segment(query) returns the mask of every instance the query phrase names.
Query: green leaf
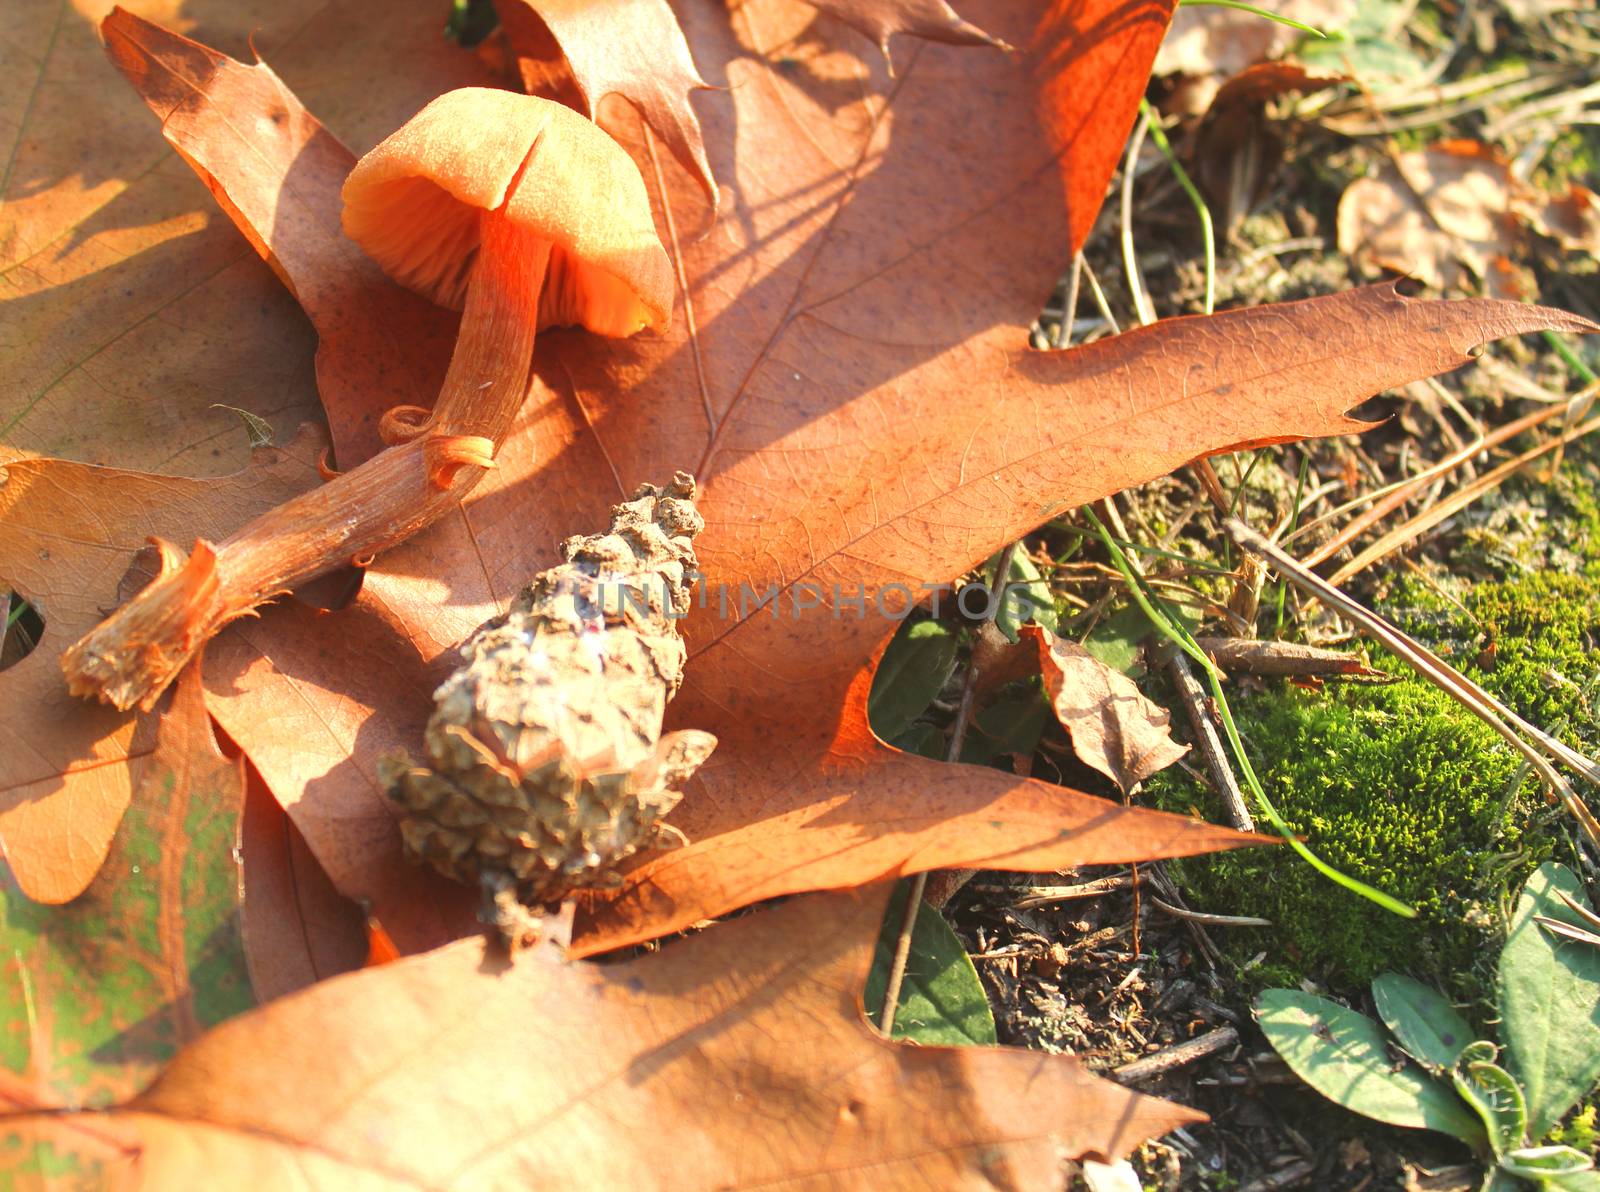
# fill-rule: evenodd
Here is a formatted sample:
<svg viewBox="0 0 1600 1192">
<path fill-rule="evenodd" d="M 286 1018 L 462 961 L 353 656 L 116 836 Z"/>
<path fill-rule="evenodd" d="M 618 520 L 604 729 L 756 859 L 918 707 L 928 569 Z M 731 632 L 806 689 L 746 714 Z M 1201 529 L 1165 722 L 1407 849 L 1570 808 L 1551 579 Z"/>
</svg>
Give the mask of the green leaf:
<svg viewBox="0 0 1600 1192">
<path fill-rule="evenodd" d="M 1534 1180 L 1573 1176 L 1593 1171 L 1594 1164 L 1588 1155 L 1569 1146 L 1543 1146 L 1518 1148 L 1500 1156 L 1499 1166 L 1511 1174 Z"/>
<path fill-rule="evenodd" d="M 1150 636 L 1152 630 L 1149 620 L 1137 605 L 1129 605 L 1099 623 L 1081 643 L 1088 652 L 1103 663 L 1131 677 L 1137 675 L 1142 669 L 1141 643 Z"/>
<path fill-rule="evenodd" d="M 904 732 L 930 705 L 948 679 L 955 663 L 958 642 L 956 635 L 940 622 L 932 620 L 907 622 L 897 633 L 886 650 L 875 673 L 868 703 L 869 723 L 880 739 L 889 740 Z"/>
<path fill-rule="evenodd" d="M 1484 1179 L 1478 1192 L 1526 1192 L 1526 1183 L 1512 1176 L 1497 1165 L 1486 1170 Z"/>
<path fill-rule="evenodd" d="M 1501 1038 L 1507 1049 L 1507 1065 L 1521 1085 L 1527 1100 L 1529 1134 L 1541 1139 L 1575 1103 L 1585 1097 L 1600 1079 L 1600 951 L 1586 944 L 1554 937 L 1534 920 L 1537 915 L 1581 926 L 1581 918 L 1563 903 L 1561 893 L 1582 901 L 1584 889 L 1576 876 L 1565 867 L 1546 863 L 1530 878 L 1520 897 L 1500 960 L 1498 998 L 1502 1019 Z"/>
<path fill-rule="evenodd" d="M 1600 1173 L 1589 1171 L 1568 1175 L 1548 1176 L 1544 1177 L 1544 1189 L 1558 1189 L 1562 1192 L 1600 1192 Z"/>
<path fill-rule="evenodd" d="M 1034 691 L 1019 696 L 1001 700 L 980 712 L 974 719 L 963 744 L 960 760 L 968 764 L 988 764 L 1003 756 L 1016 755 L 1031 755 L 1037 747 L 1051 710 L 1040 692 Z"/>
<path fill-rule="evenodd" d="M 1383 973 L 1372 982 L 1372 991 L 1379 1016 L 1407 1053 L 1435 1075 L 1452 1068 L 1473 1036 L 1470 1025 L 1441 994 L 1413 979 L 1395 973 Z"/>
<path fill-rule="evenodd" d="M 902 751 L 916 754 L 934 760 L 945 760 L 947 749 L 944 737 L 937 727 L 925 722 L 918 722 L 888 741 L 891 746 Z"/>
<path fill-rule="evenodd" d="M 1020 548 L 1012 553 L 1012 560 L 1004 596 L 996 612 L 995 625 L 1013 643 L 1018 642 L 1020 627 L 1031 620 L 1054 633 L 1058 628 L 1058 618 L 1049 588 L 1034 562 Z"/>
<path fill-rule="evenodd" d="M 1402 7 L 1401 0 L 1365 0 L 1356 9 L 1350 24 L 1344 31 L 1324 30 L 1324 38 L 1304 40 L 1297 48 L 1295 56 L 1302 64 L 1316 72 L 1339 75 L 1353 72 L 1356 77 L 1368 83 L 1379 84 L 1414 78 L 1424 65 L 1403 42 L 1390 36 L 1388 31 Z"/>
<path fill-rule="evenodd" d="M 1328 1000 L 1293 990 L 1266 990 L 1257 1000 L 1256 1017 L 1267 1039 L 1292 1070 L 1318 1092 L 1355 1113 L 1394 1125 L 1440 1131 L 1476 1146 L 1484 1143 L 1483 1126 L 1450 1090 L 1407 1062 L 1397 1062 L 1389 1053 L 1381 1027 L 1371 1019 Z"/>
<path fill-rule="evenodd" d="M 1458 1093 L 1478 1114 L 1486 1128 L 1491 1148 L 1497 1157 L 1525 1145 L 1527 1126 L 1527 1108 L 1522 1090 L 1510 1073 L 1494 1062 L 1498 1051 L 1493 1043 L 1479 1040 L 1468 1044 L 1451 1073 L 1452 1081 Z"/>
<path fill-rule="evenodd" d="M 937 909 L 924 905 L 919 911 L 913 933 L 892 1036 L 931 1045 L 996 1045 L 997 1037 L 993 1016 L 978 975 L 962 944 Z M 866 983 L 864 1001 L 870 1019 L 880 1019 L 893 954 L 903 921 L 910 882 L 901 881 L 889 906 Z"/>
<path fill-rule="evenodd" d="M 182 676 L 173 704 L 160 720 L 154 751 L 139 761 L 131 801 L 103 867 L 86 892 L 65 906 L 35 904 L 20 892 L 9 870 L 0 862 L 0 1079 L 35 1107 L 103 1106 L 140 1093 L 179 1049 L 206 1029 L 255 1005 L 239 932 L 239 871 L 236 854 L 244 782 L 239 762 L 225 760 L 217 749 L 194 667 Z M 136 752 L 150 749 L 148 721 L 134 735 Z"/>
</svg>

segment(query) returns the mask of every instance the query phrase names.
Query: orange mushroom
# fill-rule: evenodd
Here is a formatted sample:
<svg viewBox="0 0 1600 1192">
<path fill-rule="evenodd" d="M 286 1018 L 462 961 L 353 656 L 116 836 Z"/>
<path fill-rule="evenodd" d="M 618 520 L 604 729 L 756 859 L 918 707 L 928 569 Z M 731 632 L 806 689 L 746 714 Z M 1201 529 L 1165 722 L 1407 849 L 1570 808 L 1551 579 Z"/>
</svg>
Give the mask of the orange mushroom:
<svg viewBox="0 0 1600 1192">
<path fill-rule="evenodd" d="M 437 99 L 359 162 L 344 184 L 344 230 L 395 279 L 439 303 L 464 312 L 456 349 L 433 418 L 412 406 L 392 411 L 383 424 L 386 441 L 401 441 L 422 433 L 496 440 L 502 416 L 520 406 L 536 327 L 577 324 L 606 336 L 627 336 L 666 319 L 672 303 L 672 268 L 658 241 L 642 180 L 630 159 L 590 122 L 561 104 L 500 90 L 468 87 Z"/>
<path fill-rule="evenodd" d="M 391 547 L 444 514 L 483 477 L 525 397 L 537 328 L 575 324 L 607 336 L 625 336 L 668 319 L 673 293 L 672 267 L 657 237 L 644 183 L 631 159 L 599 128 L 561 104 L 509 92 L 471 87 L 442 95 L 360 161 L 344 185 L 344 230 L 396 280 L 464 313 L 455 349 L 435 408 L 397 407 L 380 424 L 388 449 L 350 471 L 264 515 L 215 546 L 199 539 L 190 554 L 160 542 L 161 572 L 151 584 L 67 651 L 61 660 L 71 691 L 122 707 L 150 707 L 183 665 L 225 624 L 322 572 Z"/>
</svg>

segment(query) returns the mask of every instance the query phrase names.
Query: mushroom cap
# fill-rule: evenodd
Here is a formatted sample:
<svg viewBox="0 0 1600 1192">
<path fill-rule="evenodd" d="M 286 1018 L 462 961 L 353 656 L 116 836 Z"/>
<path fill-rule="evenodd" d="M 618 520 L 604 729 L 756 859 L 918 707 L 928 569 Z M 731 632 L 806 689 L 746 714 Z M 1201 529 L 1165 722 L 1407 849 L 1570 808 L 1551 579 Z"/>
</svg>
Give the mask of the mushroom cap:
<svg viewBox="0 0 1600 1192">
<path fill-rule="evenodd" d="M 480 238 L 480 217 L 490 211 L 552 246 L 539 308 L 539 326 L 578 324 L 603 335 L 624 336 L 665 322 L 671 311 L 674 286 L 672 266 L 658 239 L 644 182 L 631 158 L 611 137 L 583 116 L 554 101 L 490 88 L 462 88 L 439 96 L 358 162 L 343 185 L 343 230 L 394 279 L 442 305 L 461 309 Z"/>
</svg>

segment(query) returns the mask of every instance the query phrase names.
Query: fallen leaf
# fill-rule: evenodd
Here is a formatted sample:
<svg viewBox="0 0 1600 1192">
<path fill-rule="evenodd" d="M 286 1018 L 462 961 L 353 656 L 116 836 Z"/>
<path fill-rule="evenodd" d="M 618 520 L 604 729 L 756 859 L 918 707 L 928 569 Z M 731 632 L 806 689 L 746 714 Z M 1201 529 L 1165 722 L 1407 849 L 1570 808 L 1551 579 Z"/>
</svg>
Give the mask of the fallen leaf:
<svg viewBox="0 0 1600 1192">
<path fill-rule="evenodd" d="M 1222 637 L 1198 637 L 1197 643 L 1223 671 L 1265 676 L 1340 676 L 1356 678 L 1387 679 L 1387 674 L 1373 668 L 1358 654 L 1294 642 Z"/>
<path fill-rule="evenodd" d="M 160 119 L 163 135 L 201 177 L 251 245 L 270 264 L 318 329 L 317 381 L 343 468 L 349 468 L 382 448 L 376 426 L 384 411 L 397 404 L 430 405 L 441 383 L 459 317 L 387 282 L 380 268 L 322 214 L 340 207 L 339 188 L 356 158 L 319 124 L 264 62 L 247 67 L 193 41 L 181 40 L 119 8 L 105 20 L 106 52 Z M 214 111 L 254 114 L 248 124 L 210 118 Z"/>
<path fill-rule="evenodd" d="M 1564 196 L 1551 197 L 1515 180 L 1505 159 L 1495 149 L 1473 140 L 1440 141 L 1426 150 L 1404 153 L 1374 176 L 1358 179 L 1347 187 L 1338 208 L 1338 248 L 1370 276 L 1386 270 L 1408 274 L 1439 290 L 1472 290 L 1474 277 L 1490 295 L 1516 299 L 1536 296 L 1532 273 L 1511 261 L 1519 256 L 1526 226 L 1557 241 L 1569 251 L 1592 252 L 1600 243 L 1600 218 L 1592 193 L 1575 183 Z"/>
<path fill-rule="evenodd" d="M 1593 191 L 1577 182 L 1571 182 L 1564 194 L 1549 196 L 1527 188 L 1520 189 L 1512 195 L 1512 207 L 1534 231 L 1559 243 L 1562 248 L 1569 252 L 1600 256 L 1600 200 Z"/>
<path fill-rule="evenodd" d="M 569 963 L 547 945 L 508 961 L 473 939 L 318 986 L 225 1024 L 180 1055 L 150 1090 L 113 1113 L 9 1117 L 2 1161 L 13 1176 L 49 1151 L 59 1166 L 100 1164 L 104 1184 L 117 1175 L 160 1188 L 204 1185 L 221 1172 L 248 1187 L 479 1189 L 548 1186 L 699 1188 L 785 1184 L 837 1188 L 1051 1186 L 1063 1154 L 1114 1156 L 1200 1115 L 1090 1076 L 1075 1059 L 1006 1048 L 905 1046 L 878 1037 L 861 1016 L 861 989 L 889 891 L 883 888 L 796 900 L 634 960 L 608 965 Z M 670 1129 L 675 1143 L 664 1158 L 661 1137 Z"/>
<path fill-rule="evenodd" d="M 667 0 L 614 0 L 600 5 L 588 0 L 496 0 L 496 10 L 527 90 L 538 95 L 563 91 L 554 62 L 562 60 L 581 101 L 572 105 L 592 120 L 599 121 L 601 101 L 616 94 L 631 103 L 684 169 L 697 177 L 715 214 L 718 189 L 706 153 L 699 121 L 689 100 L 690 92 L 708 87 L 697 71 L 679 24 Z"/>
<path fill-rule="evenodd" d="M 889 39 L 898 34 L 909 34 L 932 41 L 955 45 L 980 45 L 1009 49 L 1008 45 L 960 16 L 945 0 L 808 0 L 815 9 L 835 17 L 863 33 L 877 45 L 886 60 L 889 56 Z"/>
<path fill-rule="evenodd" d="M 380 753 L 415 747 L 452 648 L 553 557 L 561 538 L 605 522 L 606 509 L 638 483 L 686 467 L 701 478 L 706 531 L 698 542 L 711 600 L 686 621 L 692 659 L 669 726 L 709 729 L 723 742 L 673 818 L 693 843 L 642 861 L 613 896 L 592 901 L 576 948 L 584 953 L 662 934 L 762 898 L 951 865 L 1042 868 L 1198 852 L 1250 839 L 980 767 L 951 767 L 888 749 L 865 726 L 872 665 L 907 590 L 960 574 L 1053 514 L 1215 451 L 1360 428 L 1341 412 L 1383 388 L 1458 365 L 1485 339 L 1546 326 L 1582 331 L 1583 320 L 1523 305 L 1420 303 L 1387 286 L 1274 308 L 1174 321 L 1061 354 L 1029 352 L 1026 329 L 1094 214 L 1131 117 L 1167 11 L 1162 5 L 1079 5 L 1046 13 L 1048 29 L 1096 33 L 1082 45 L 1035 37 L 1020 5 L 983 5 L 981 23 L 1035 52 L 1026 59 L 926 45 L 892 84 L 879 60 L 797 43 L 817 36 L 808 8 L 794 0 L 753 0 L 731 14 L 686 8 L 685 27 L 698 65 L 719 88 L 702 102 L 708 151 L 726 185 L 723 217 L 707 237 L 676 247 L 686 291 L 671 329 L 606 347 L 571 331 L 541 335 L 533 393 L 492 474 L 465 509 L 378 562 L 353 606 L 323 618 L 286 604 L 221 636 L 207 656 L 211 709 L 249 754 L 343 894 L 367 900 L 404 951 L 468 929 L 467 905 L 447 911 L 436 888 L 403 864 L 393 818 L 373 772 Z M 701 201 L 695 180 L 670 162 L 644 172 L 666 209 Z M 741 607 L 741 592 L 775 596 L 761 611 Z M 1053 261 L 1037 229 L 1061 229 Z M 639 133 L 618 132 L 647 164 Z"/>
<path fill-rule="evenodd" d="M 1125 792 L 1171 764 L 1189 750 L 1172 739 L 1169 730 L 1171 714 L 1146 698 L 1130 678 L 1106 665 L 1078 643 L 1057 637 L 1037 625 L 1023 629 L 1024 640 L 1034 645 L 1045 689 L 1057 718 L 1067 732 L 1079 759 L 1117 784 Z"/>
<path fill-rule="evenodd" d="M 197 1040 L 204 1030 L 255 1005 L 240 939 L 237 843 L 243 786 L 240 762 L 225 759 L 216 746 L 197 675 L 181 676 L 168 709 L 161 717 L 154 751 L 136 763 L 133 796 L 104 866 L 86 892 L 67 906 L 46 906 L 29 900 L 0 864 L 0 950 L 7 1012 L 0 1032 L 0 1105 L 5 1111 L 106 1106 L 141 1091 L 181 1047 Z"/>
<path fill-rule="evenodd" d="M 106 82 L 97 24 L 109 5 L 98 0 L 9 6 L 6 17 L 6 167 L 0 179 L 0 350 L 0 439 L 31 452 L 171 472 L 213 476 L 245 465 L 249 448 L 234 415 L 210 407 L 221 400 L 264 416 L 285 438 L 315 410 L 315 390 L 303 355 L 310 328 L 295 304 L 220 218 L 206 189 L 170 154 L 136 94 Z M 271 52 L 318 6 L 311 0 L 244 1 L 226 26 L 206 21 L 207 34 L 227 51 L 245 54 L 252 29 L 260 46 Z M 135 7 L 153 19 L 179 21 L 185 5 L 173 0 L 142 0 Z"/>
<path fill-rule="evenodd" d="M 1197 179 L 1212 204 L 1215 217 L 1224 229 L 1231 229 L 1262 201 L 1275 179 L 1286 152 L 1282 121 L 1268 114 L 1268 104 L 1286 95 L 1314 93 L 1342 82 L 1344 77 L 1325 72 L 1314 73 L 1293 62 L 1263 62 L 1246 68 L 1223 83 L 1211 100 L 1196 132 L 1191 157 Z"/>
<path fill-rule="evenodd" d="M 134 790 L 131 763 L 151 750 L 153 720 L 90 706 L 69 696 L 59 663 L 60 653 L 117 605 L 124 572 L 152 534 L 185 546 L 198 536 L 222 535 L 317 482 L 316 459 L 325 441 L 320 431 L 307 430 L 285 447 L 257 449 L 248 468 L 232 476 L 206 481 L 145 475 L 50 459 L 23 459 L 0 468 L 0 586 L 17 591 L 34 605 L 44 620 L 44 634 L 33 652 L 0 674 L 0 696 L 9 712 L 0 721 L 0 844 L 16 884 L 32 899 L 64 903 L 82 893 L 96 874 Z"/>
<path fill-rule="evenodd" d="M 364 919 L 358 907 L 337 892 L 299 832 L 254 768 L 247 765 L 245 803 L 241 827 L 240 874 L 243 893 L 242 931 L 246 959 L 257 1001 L 265 1002 L 360 967 L 367 961 L 369 945 Z"/>
<path fill-rule="evenodd" d="M 979 152 L 991 167 L 1010 173 L 1040 150 L 1040 138 L 1055 154 L 1061 189 L 1041 223 L 1015 225 L 1037 229 L 1057 226 L 1065 215 L 1065 234 L 1074 253 L 1086 241 L 1100 210 L 1106 189 L 1121 159 L 1149 80 L 1151 67 L 1176 8 L 1176 0 L 1051 0 L 1039 6 L 1037 23 L 1024 44 L 1029 48 L 1023 63 L 1031 88 L 1036 128 L 1024 128 L 1000 106 L 994 109 L 1009 136 Z M 940 110 L 941 119 L 963 121 L 964 86 L 955 81 Z M 961 139 L 947 138 L 943 150 L 952 162 L 968 159 L 969 152 Z M 987 74 L 1014 74 L 993 63 L 986 63 Z M 973 57 L 968 68 L 976 84 L 978 62 Z M 1008 304 L 1006 318 L 1016 318 L 1018 308 Z M 1041 272 L 1037 259 L 1030 263 L 1030 272 Z M 1020 242 L 1024 237 L 1008 235 L 1005 240 Z M 968 183 L 965 189 L 982 192 Z M 1018 261 L 1007 272 L 1021 268 Z"/>
</svg>

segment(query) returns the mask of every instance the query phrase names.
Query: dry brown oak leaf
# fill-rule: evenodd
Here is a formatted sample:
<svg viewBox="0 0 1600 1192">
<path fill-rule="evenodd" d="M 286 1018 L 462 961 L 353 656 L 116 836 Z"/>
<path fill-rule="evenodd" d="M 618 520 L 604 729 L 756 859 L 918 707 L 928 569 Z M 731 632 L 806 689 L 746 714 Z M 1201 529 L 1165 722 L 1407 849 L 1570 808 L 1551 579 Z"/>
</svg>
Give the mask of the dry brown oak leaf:
<svg viewBox="0 0 1600 1192">
<path fill-rule="evenodd" d="M 293 297 L 221 213 L 206 186 L 173 151 L 138 95 L 107 72 L 98 24 L 110 1 L 7 5 L 0 128 L 0 299 L 0 442 L 33 453 L 170 474 L 216 476 L 244 467 L 249 451 L 237 417 L 217 403 L 244 408 L 270 421 L 282 442 L 317 411 L 317 382 L 329 399 L 343 466 L 356 462 L 353 430 L 395 401 L 429 401 L 439 388 L 429 337 L 454 338 L 454 319 L 403 290 L 371 294 L 385 316 L 361 320 L 361 338 L 312 357 L 316 337 Z M 337 124 L 346 143 L 362 153 L 449 85 L 492 82 L 489 70 L 440 36 L 437 0 L 130 0 L 132 10 L 185 31 L 198 25 L 217 48 L 249 61 L 253 47 L 283 71 L 289 87 Z M 336 311 L 351 295 L 318 282 L 322 275 L 343 286 L 350 274 L 312 270 L 301 262 L 299 298 L 324 310 L 317 323 L 324 340 L 341 337 Z M 260 217 L 265 227 L 296 218 L 298 186 L 292 182 Z M 355 252 L 342 240 L 297 242 L 297 253 Z M 402 84 L 374 93 L 369 81 L 380 74 Z M 378 373 L 392 392 L 382 395 L 369 387 Z"/>
<path fill-rule="evenodd" d="M 0 698 L 9 710 L 0 720 L 0 849 L 20 889 L 38 901 L 65 902 L 81 894 L 99 869 L 134 790 L 134 763 L 152 749 L 154 716 L 131 717 L 72 698 L 59 666 L 60 653 L 125 596 L 124 574 L 151 534 L 180 544 L 230 531 L 318 482 L 316 462 L 327 441 L 322 430 L 307 431 L 283 448 L 258 448 L 246 470 L 213 481 L 154 476 L 50 459 L 23 459 L 0 467 L 0 587 L 21 592 L 41 613 L 45 629 L 34 651 L 0 674 Z"/>
<path fill-rule="evenodd" d="M 708 87 L 696 69 L 687 44 L 668 0 L 495 0 L 495 8 L 524 86 L 530 93 L 552 95 L 592 119 L 598 119 L 601 102 L 609 95 L 618 95 L 630 102 L 680 165 L 699 179 L 714 212 L 717 193 L 698 118 L 689 100 L 690 93 Z"/>
<path fill-rule="evenodd" d="M 913 1047 L 884 1041 L 862 1018 L 860 993 L 886 903 L 885 886 L 799 899 L 615 966 L 565 962 L 550 946 L 524 953 L 512 964 L 474 939 L 322 984 L 226 1023 L 180 1054 L 150 1090 L 111 1113 L 0 1118 L 0 1173 L 22 1176 L 48 1156 L 103 1185 L 166 1189 L 208 1185 L 224 1172 L 229 1187 L 344 1189 L 640 1188 L 1045 1188 L 1057 1184 L 1061 1155 L 1116 1155 L 1201 1115 L 1093 1077 L 1074 1059 L 1005 1048 Z"/>
<path fill-rule="evenodd" d="M 241 763 L 219 753 L 197 676 L 184 675 L 159 720 L 155 749 L 136 763 L 134 797 L 103 868 L 84 895 L 65 906 L 46 906 L 21 899 L 0 863 L 0 955 L 6 956 L 0 1032 L 0 1114 L 30 1109 L 105 1107 L 142 1092 L 182 1047 L 199 1039 L 206 1029 L 255 1005 L 241 942 L 237 845 L 244 788 Z"/>
<path fill-rule="evenodd" d="M 694 843 L 636 866 L 619 892 L 590 906 L 576 947 L 590 951 L 660 934 L 763 897 L 950 865 L 1036 868 L 1187 853 L 1237 842 L 1228 830 L 1133 810 L 989 769 L 941 765 L 893 751 L 870 736 L 864 710 L 872 663 L 895 626 L 875 608 L 907 586 L 946 581 L 1060 510 L 1163 473 L 1206 452 L 1359 428 L 1341 412 L 1378 390 L 1458 365 L 1483 340 L 1545 326 L 1587 330 L 1582 319 L 1527 306 L 1422 302 L 1381 287 L 1302 303 L 1165 324 L 1056 356 L 1028 351 L 1025 331 L 1098 206 L 1168 14 L 1161 6 L 1093 3 L 1051 9 L 1000 2 L 970 8 L 979 23 L 1031 51 L 1024 57 L 922 44 L 893 82 L 869 47 L 818 44 L 810 10 L 795 0 L 754 0 L 732 13 L 686 5 L 682 21 L 699 67 L 719 90 L 702 98 L 708 153 L 726 188 L 721 218 L 707 237 L 673 246 L 686 288 L 669 331 L 598 351 L 561 332 L 545 337 L 529 402 L 493 473 L 463 512 L 379 561 L 356 604 L 332 620 L 282 605 L 218 638 L 206 660 L 210 707 L 254 761 L 342 892 L 369 899 L 401 948 L 416 950 L 465 925 L 440 912 L 440 887 L 401 863 L 397 832 L 373 772 L 382 752 L 415 747 L 452 647 L 552 559 L 560 538 L 599 519 L 640 480 L 686 464 L 705 478 L 707 607 L 688 619 L 691 665 L 671 726 L 712 730 L 724 744 L 673 817 Z M 239 114 L 208 105 L 207 90 L 261 75 L 170 37 L 131 75 L 189 95 L 173 134 L 216 148 L 215 177 Z M 695 180 L 632 140 L 665 214 L 704 200 Z M 740 608 L 740 590 L 780 593 L 778 612 Z M 261 103 L 293 100 L 274 85 Z"/>
<path fill-rule="evenodd" d="M 1170 736 L 1171 714 L 1145 697 L 1133 680 L 1094 657 L 1085 647 L 1069 639 L 1059 638 L 1043 627 L 1028 624 L 1021 629 L 1022 644 L 1036 651 L 1035 664 L 1043 679 L 1045 693 L 1059 722 L 1068 733 L 1077 758 L 1116 783 L 1125 792 L 1176 761 L 1188 750 Z"/>
</svg>

